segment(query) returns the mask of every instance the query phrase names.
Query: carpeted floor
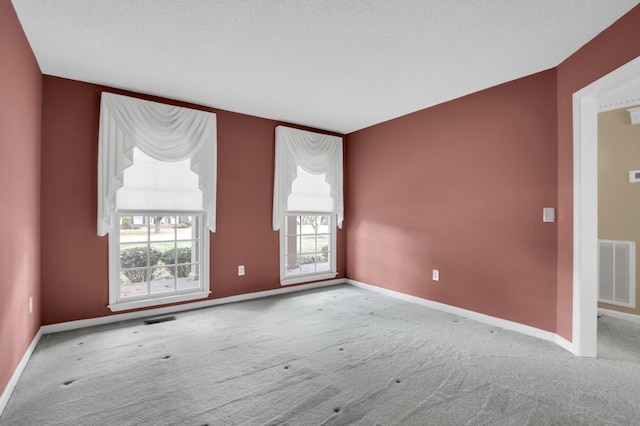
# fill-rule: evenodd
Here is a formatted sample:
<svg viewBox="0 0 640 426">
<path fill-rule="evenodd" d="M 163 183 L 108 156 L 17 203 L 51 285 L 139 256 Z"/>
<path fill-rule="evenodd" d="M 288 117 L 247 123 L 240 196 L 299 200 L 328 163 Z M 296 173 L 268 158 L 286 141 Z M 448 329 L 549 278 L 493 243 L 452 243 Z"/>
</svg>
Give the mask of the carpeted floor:
<svg viewBox="0 0 640 426">
<path fill-rule="evenodd" d="M 631 425 L 640 423 L 640 364 L 634 350 L 640 351 L 640 337 L 625 329 L 626 349 L 615 349 L 604 339 L 599 359 L 578 359 L 557 345 L 353 287 L 339 286 L 175 314 L 177 320 L 149 326 L 139 320 L 43 336 L 0 420 L 0 425 L 392 425 Z M 603 316 L 599 321 L 600 329 L 617 327 L 615 320 Z"/>
<path fill-rule="evenodd" d="M 598 357 L 604 359 L 611 360 L 626 361 L 640 363 L 640 324 L 635 324 L 630 322 L 604 315 L 598 319 Z"/>
</svg>

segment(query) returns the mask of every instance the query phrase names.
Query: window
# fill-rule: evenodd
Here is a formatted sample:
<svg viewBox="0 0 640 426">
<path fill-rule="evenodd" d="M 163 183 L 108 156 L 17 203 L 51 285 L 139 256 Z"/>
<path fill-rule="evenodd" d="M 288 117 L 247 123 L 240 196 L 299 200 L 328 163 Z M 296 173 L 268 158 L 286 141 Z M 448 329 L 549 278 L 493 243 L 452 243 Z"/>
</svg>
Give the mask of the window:
<svg viewBox="0 0 640 426">
<path fill-rule="evenodd" d="M 112 250 L 110 262 L 115 283 L 111 286 L 113 305 L 122 308 L 129 308 L 161 303 L 163 298 L 170 298 L 172 302 L 182 299 L 187 300 L 208 295 L 208 270 L 205 266 L 208 258 L 208 231 L 203 226 L 204 221 L 202 212 L 188 215 L 181 211 L 181 222 L 177 222 L 178 212 L 136 212 L 136 215 L 144 217 L 145 226 L 127 226 L 128 220 L 131 216 L 131 212 L 119 212 L 118 216 L 122 224 L 117 232 L 110 233 L 110 246 L 118 249 Z M 163 225 L 165 219 L 175 222 L 175 225 Z"/>
<path fill-rule="evenodd" d="M 336 265 L 335 250 L 336 234 L 333 214 L 296 214 L 286 213 L 284 225 L 281 229 L 281 276 L 285 277 L 282 284 L 292 284 L 312 280 L 335 278 Z"/>
<path fill-rule="evenodd" d="M 216 114 L 146 101 L 103 92 L 101 100 L 98 171 L 98 236 L 109 234 L 109 309 L 118 311 L 205 298 L 209 296 L 209 232 L 215 232 L 216 146 Z"/>
<path fill-rule="evenodd" d="M 337 274 L 336 263 L 336 227 L 341 225 L 343 215 L 342 184 L 342 138 L 278 126 L 276 130 L 276 162 L 275 167 L 273 228 L 280 231 L 280 282 L 284 285 L 334 278 Z"/>
<path fill-rule="evenodd" d="M 152 158 L 136 147 L 133 151 L 133 164 L 123 172 L 123 186 L 118 189 L 116 196 L 117 216 L 120 229 L 110 233 L 110 308 L 115 311 L 207 297 L 209 292 L 208 273 L 208 256 L 202 256 L 208 245 L 208 235 L 203 226 L 205 214 L 202 208 L 202 195 L 198 188 L 198 177 L 190 169 L 190 160 L 167 162 Z M 183 221 L 178 225 L 178 216 Z"/>
</svg>

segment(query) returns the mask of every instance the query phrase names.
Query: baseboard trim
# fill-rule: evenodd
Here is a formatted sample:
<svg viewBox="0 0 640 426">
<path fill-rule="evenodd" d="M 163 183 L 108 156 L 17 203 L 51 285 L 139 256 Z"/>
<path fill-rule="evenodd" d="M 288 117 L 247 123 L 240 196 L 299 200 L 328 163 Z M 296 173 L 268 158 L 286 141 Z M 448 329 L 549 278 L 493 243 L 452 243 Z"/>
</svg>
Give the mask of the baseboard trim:
<svg viewBox="0 0 640 426">
<path fill-rule="evenodd" d="M 345 279 L 335 279 L 333 280 L 323 281 L 314 283 L 291 286 L 245 294 L 195 302 L 179 305 L 112 315 L 102 317 L 72 321 L 48 325 L 41 327 L 43 334 L 48 334 L 107 324 L 134 319 L 150 317 L 168 314 L 232 303 L 262 298 L 277 295 L 289 293 L 336 285 L 345 283 Z"/>
<path fill-rule="evenodd" d="M 73 321 L 41 326 L 30 344 L 0 397 L 0 416 L 1 416 L 17 384 L 19 379 L 34 351 L 36 346 L 43 335 L 124 321 L 132 319 L 150 317 L 208 307 L 256 299 L 283 294 L 337 285 L 346 283 L 344 279 L 334 279 L 325 281 L 284 287 L 276 289 L 256 292 L 180 305 L 113 315 L 102 317 Z"/>
<path fill-rule="evenodd" d="M 334 279 L 313 283 L 290 286 L 269 290 L 173 306 L 88 319 L 60 323 L 42 326 L 37 332 L 0 397 L 0 414 L 1 416 L 18 381 L 37 345 L 43 335 L 140 318 L 150 317 L 220 305 L 263 298 L 283 294 L 343 284 L 347 284 L 427 307 L 433 309 L 457 315 L 490 325 L 513 331 L 555 343 L 574 354 L 572 343 L 556 334 L 530 326 L 429 300 L 349 279 Z M 640 316 L 631 315 L 604 309 L 599 309 L 603 314 L 640 323 Z"/>
<path fill-rule="evenodd" d="M 616 311 L 602 308 L 598 308 L 598 313 L 620 319 L 632 322 L 640 325 L 640 316 L 638 315 L 630 314 Z"/>
<path fill-rule="evenodd" d="M 555 343 L 570 352 L 574 353 L 573 344 L 557 334 L 519 323 L 495 317 L 446 304 L 425 299 L 350 279 L 334 279 L 314 283 L 291 286 L 286 286 L 281 288 L 191 303 L 180 305 L 113 315 L 96 318 L 73 321 L 42 326 L 38 333 L 43 334 L 48 334 L 123 321 L 168 314 L 232 303 L 256 299 L 283 294 L 343 284 L 347 284 L 383 294 L 402 300 L 419 304 L 426 307 L 464 317 L 490 325 L 513 331 Z M 608 315 L 640 323 L 640 317 L 609 310 L 598 309 Z"/>
<path fill-rule="evenodd" d="M 573 344 L 573 343 L 560 336 L 556 334 L 554 342 L 564 349 L 570 352 L 575 355 L 579 355 L 575 353 L 575 348 Z"/>
<path fill-rule="evenodd" d="M 42 326 L 37 332 L 24 354 L 0 397 L 0 416 L 2 415 L 16 386 L 34 351 L 43 334 Z"/>
<path fill-rule="evenodd" d="M 410 302 L 419 304 L 426 307 L 460 316 L 483 323 L 530 336 L 555 343 L 572 353 L 573 346 L 571 343 L 554 333 L 519 323 L 499 318 L 449 305 L 409 295 L 399 292 L 368 284 L 346 278 L 345 282 L 354 286 L 369 290 Z"/>
</svg>

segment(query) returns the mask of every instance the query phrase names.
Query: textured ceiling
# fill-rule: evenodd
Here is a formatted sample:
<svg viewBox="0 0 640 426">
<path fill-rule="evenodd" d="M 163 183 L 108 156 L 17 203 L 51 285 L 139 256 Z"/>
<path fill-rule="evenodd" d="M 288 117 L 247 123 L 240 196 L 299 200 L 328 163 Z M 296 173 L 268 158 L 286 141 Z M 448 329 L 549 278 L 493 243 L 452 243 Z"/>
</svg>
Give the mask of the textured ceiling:
<svg viewBox="0 0 640 426">
<path fill-rule="evenodd" d="M 638 0 L 261 0 L 12 0 L 43 74 L 110 86 L 338 132 L 347 133 L 555 66 L 632 8 Z"/>
</svg>

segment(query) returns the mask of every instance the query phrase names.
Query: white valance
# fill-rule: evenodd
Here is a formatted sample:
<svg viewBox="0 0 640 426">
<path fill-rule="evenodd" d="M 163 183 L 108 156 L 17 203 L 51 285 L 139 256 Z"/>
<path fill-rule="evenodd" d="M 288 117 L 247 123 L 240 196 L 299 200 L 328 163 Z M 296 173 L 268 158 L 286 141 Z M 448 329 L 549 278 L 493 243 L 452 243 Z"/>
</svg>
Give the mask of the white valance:
<svg viewBox="0 0 640 426">
<path fill-rule="evenodd" d="M 326 183 L 330 186 L 330 196 L 333 201 L 333 211 L 337 216 L 337 224 L 341 229 L 344 216 L 343 187 L 343 145 L 341 137 L 322 134 L 290 128 L 282 126 L 277 126 L 276 134 L 275 172 L 274 176 L 273 229 L 279 230 L 287 208 L 287 200 L 292 191 L 292 183 L 296 179 L 298 166 L 307 172 L 316 175 L 324 175 Z"/>
<path fill-rule="evenodd" d="M 216 185 L 216 116 L 212 113 L 152 102 L 104 92 L 101 101 L 99 140 L 98 177 L 98 235 L 102 236 L 114 229 L 115 223 L 114 213 L 116 209 L 117 192 L 124 184 L 124 170 L 133 164 L 134 147 L 138 148 L 153 159 L 170 162 L 190 159 L 190 168 L 198 177 L 198 186 L 202 194 L 202 205 L 207 214 L 207 226 L 213 233 L 215 229 Z"/>
</svg>

